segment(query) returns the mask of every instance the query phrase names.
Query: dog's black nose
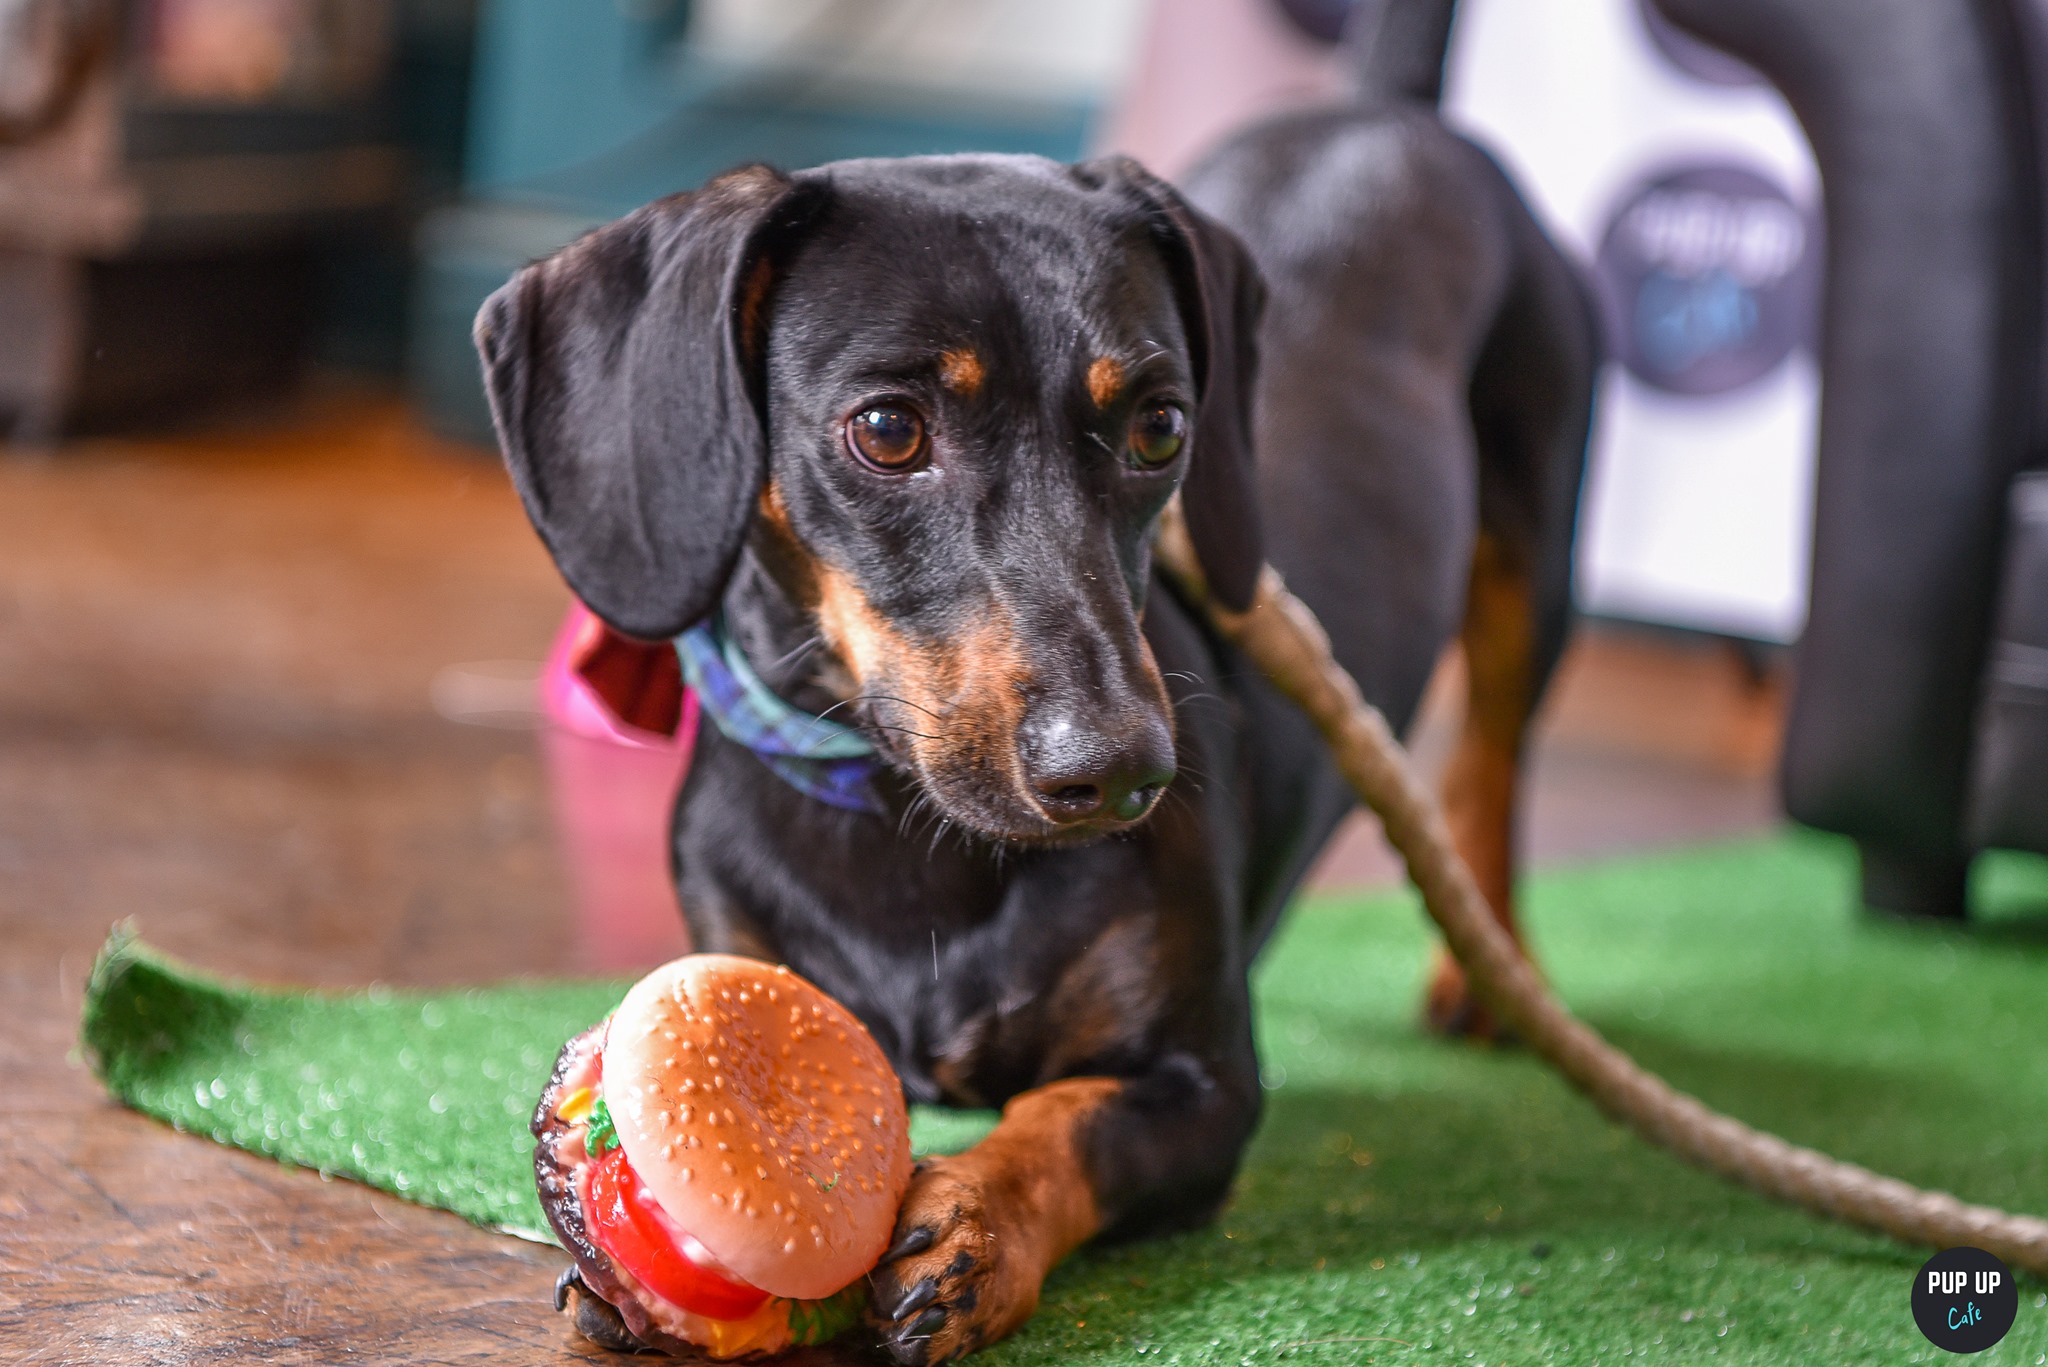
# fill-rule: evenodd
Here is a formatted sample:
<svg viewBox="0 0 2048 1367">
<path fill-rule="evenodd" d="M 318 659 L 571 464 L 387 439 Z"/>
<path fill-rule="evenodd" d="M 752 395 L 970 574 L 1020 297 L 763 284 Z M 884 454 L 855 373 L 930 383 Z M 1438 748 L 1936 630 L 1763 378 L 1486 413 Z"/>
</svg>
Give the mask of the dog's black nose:
<svg viewBox="0 0 2048 1367">
<path fill-rule="evenodd" d="M 1121 822 L 1135 821 L 1146 815 L 1175 774 L 1171 741 L 1163 726 L 1155 722 L 1136 727 L 1131 734 L 1111 736 L 1076 725 L 1062 717 L 1035 724 L 1028 722 L 1020 739 L 1026 779 L 1041 811 L 1049 820 L 1064 825 L 1105 818 Z"/>
</svg>

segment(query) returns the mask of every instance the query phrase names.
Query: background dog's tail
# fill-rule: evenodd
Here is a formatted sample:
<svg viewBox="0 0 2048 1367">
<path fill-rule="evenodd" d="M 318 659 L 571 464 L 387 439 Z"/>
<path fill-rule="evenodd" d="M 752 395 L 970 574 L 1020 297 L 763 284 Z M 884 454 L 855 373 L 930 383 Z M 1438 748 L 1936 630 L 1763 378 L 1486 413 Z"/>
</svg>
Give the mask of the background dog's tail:
<svg viewBox="0 0 2048 1367">
<path fill-rule="evenodd" d="M 1457 0 L 1359 0 L 1347 25 L 1344 41 L 1352 56 L 1351 64 L 1361 96 L 1370 100 L 1407 100 L 1433 105 L 1440 101 L 1444 80 L 1444 68 Z"/>
</svg>

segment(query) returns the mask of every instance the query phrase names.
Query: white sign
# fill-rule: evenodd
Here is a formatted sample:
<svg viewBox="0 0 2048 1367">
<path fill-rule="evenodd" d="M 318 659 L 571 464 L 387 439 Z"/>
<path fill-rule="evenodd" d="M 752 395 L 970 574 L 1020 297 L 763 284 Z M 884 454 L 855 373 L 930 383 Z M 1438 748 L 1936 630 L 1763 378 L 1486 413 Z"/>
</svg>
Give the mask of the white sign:
<svg viewBox="0 0 2048 1367">
<path fill-rule="evenodd" d="M 1446 89 L 1446 116 L 1498 155 L 1553 233 L 1586 264 L 1602 296 L 1610 361 L 1605 369 L 1580 527 L 1579 592 L 1582 607 L 1597 613 L 1775 641 L 1792 641 L 1804 626 L 1818 391 L 1814 344 L 1822 251 L 1818 175 L 1809 146 L 1783 98 L 1746 68 L 1670 29 L 1635 0 L 1464 0 L 1459 11 Z"/>
</svg>

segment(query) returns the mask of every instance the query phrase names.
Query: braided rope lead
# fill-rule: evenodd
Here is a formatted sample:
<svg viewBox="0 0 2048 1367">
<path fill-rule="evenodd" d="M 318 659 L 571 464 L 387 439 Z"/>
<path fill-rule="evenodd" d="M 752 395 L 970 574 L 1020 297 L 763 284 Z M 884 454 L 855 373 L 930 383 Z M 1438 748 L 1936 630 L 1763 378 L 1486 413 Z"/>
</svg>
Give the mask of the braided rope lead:
<svg viewBox="0 0 2048 1367">
<path fill-rule="evenodd" d="M 1543 983 L 1494 917 L 1451 841 L 1443 815 L 1410 766 L 1385 720 L 1333 657 L 1323 627 L 1270 566 L 1264 567 L 1251 609 L 1236 613 L 1210 599 L 1176 502 L 1162 518 L 1156 547 L 1163 567 L 1233 643 L 1320 727 L 1348 781 L 1379 818 L 1476 993 L 1538 1053 L 1607 1114 L 1688 1162 L 1778 1200 L 1913 1244 L 1941 1247 L 1974 1245 L 2039 1275 L 2048 1276 L 2048 1220 L 1967 1204 L 1945 1193 L 1924 1190 L 1745 1126 L 1650 1074 L 1568 1011 Z"/>
</svg>

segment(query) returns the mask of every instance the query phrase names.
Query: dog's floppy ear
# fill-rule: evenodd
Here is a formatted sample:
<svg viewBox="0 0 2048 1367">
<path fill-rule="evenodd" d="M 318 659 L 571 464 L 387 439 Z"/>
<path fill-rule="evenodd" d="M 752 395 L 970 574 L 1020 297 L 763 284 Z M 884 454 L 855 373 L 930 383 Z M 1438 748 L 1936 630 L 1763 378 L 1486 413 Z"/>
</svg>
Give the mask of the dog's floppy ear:
<svg viewBox="0 0 2048 1367">
<path fill-rule="evenodd" d="M 1234 233 L 1188 204 L 1175 190 L 1128 158 L 1108 158 L 1108 173 L 1130 187 L 1146 206 L 1174 281 L 1192 355 L 1198 392 L 1193 449 L 1181 496 L 1190 536 L 1212 593 L 1230 609 L 1250 607 L 1263 559 L 1255 483 L 1252 406 L 1257 369 L 1257 331 L 1265 299 L 1265 286 L 1249 253 Z"/>
<path fill-rule="evenodd" d="M 758 165 L 723 175 L 696 191 L 655 202 L 525 268 L 485 303 L 474 326 L 493 417 L 508 466 L 531 519 L 572 590 L 604 621 L 623 632 L 648 639 L 672 636 L 710 613 L 729 577 L 765 479 L 766 449 L 755 371 L 766 298 L 774 279 L 766 242 L 803 215 L 802 196 L 787 177 Z"/>
</svg>

